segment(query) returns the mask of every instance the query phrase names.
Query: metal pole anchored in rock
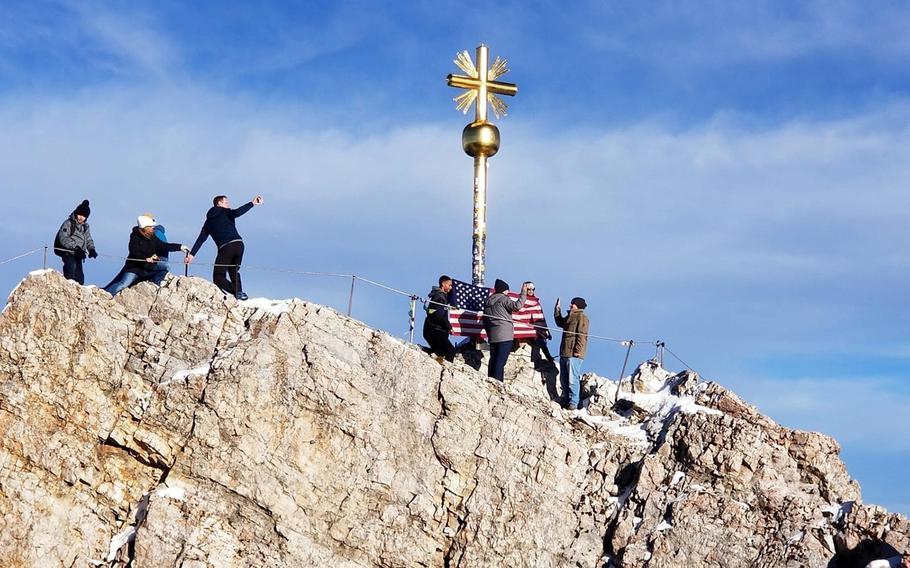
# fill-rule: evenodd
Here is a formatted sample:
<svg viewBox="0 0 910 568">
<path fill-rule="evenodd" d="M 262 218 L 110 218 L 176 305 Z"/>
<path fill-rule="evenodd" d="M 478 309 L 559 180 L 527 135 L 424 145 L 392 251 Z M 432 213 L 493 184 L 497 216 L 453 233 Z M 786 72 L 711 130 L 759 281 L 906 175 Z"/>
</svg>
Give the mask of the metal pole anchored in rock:
<svg viewBox="0 0 910 568">
<path fill-rule="evenodd" d="M 472 284 L 484 286 L 485 274 L 485 260 L 487 185 L 488 158 L 496 154 L 500 144 L 499 128 L 487 121 L 487 103 L 498 119 L 506 115 L 507 105 L 497 95 L 517 95 L 518 85 L 495 80 L 508 72 L 507 60 L 497 57 L 490 66 L 488 48 L 483 44 L 476 48 L 476 67 L 467 51 L 461 51 L 453 62 L 467 75 L 447 75 L 448 86 L 467 90 L 454 98 L 457 109 L 466 114 L 471 105 L 475 103 L 475 120 L 464 128 L 462 138 L 463 150 L 474 159 L 472 255 Z"/>
<path fill-rule="evenodd" d="M 414 332 L 416 324 L 416 305 L 418 297 L 414 295 L 410 296 L 409 317 L 409 343 L 413 343 L 414 337 Z"/>
<path fill-rule="evenodd" d="M 622 368 L 618 381 L 614 401 L 614 405 L 619 399 L 619 395 L 620 389 L 629 358 L 630 352 L 634 344 L 634 340 L 628 340 L 623 344 L 627 344 L 627 350 L 625 356 L 624 362 Z M 634 393 L 634 384 L 633 382 L 632 387 Z"/>
<path fill-rule="evenodd" d="M 352 275 L 351 286 L 349 295 L 349 299 L 347 312 L 347 316 L 351 318 L 352 312 L 352 308 L 354 296 L 354 292 L 356 280 L 356 275 Z"/>
</svg>

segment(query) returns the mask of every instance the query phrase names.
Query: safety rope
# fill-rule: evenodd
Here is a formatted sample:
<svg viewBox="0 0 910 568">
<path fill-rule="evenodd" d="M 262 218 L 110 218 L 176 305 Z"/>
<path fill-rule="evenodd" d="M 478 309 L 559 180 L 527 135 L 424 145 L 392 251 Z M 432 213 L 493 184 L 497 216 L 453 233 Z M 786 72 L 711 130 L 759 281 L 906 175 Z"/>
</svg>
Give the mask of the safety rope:
<svg viewBox="0 0 910 568">
<path fill-rule="evenodd" d="M 2 261 L 0 261 L 0 266 L 8 263 L 25 257 L 36 253 L 42 250 L 45 247 L 40 247 L 35 249 L 34 249 Z"/>
</svg>

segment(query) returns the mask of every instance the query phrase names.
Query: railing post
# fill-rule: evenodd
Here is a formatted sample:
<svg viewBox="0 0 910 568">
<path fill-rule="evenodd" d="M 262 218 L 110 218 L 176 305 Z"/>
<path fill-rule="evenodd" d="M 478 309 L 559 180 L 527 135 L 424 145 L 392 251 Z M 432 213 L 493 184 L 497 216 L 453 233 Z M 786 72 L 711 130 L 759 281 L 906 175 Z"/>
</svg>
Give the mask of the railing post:
<svg viewBox="0 0 910 568">
<path fill-rule="evenodd" d="M 352 308 L 354 295 L 354 291 L 356 279 L 356 275 L 352 275 L 352 279 L 349 297 L 347 316 L 350 317 L 352 316 Z"/>
<path fill-rule="evenodd" d="M 614 400 L 614 404 L 618 402 L 619 394 L 620 389 L 630 354 L 634 341 L 628 339 L 627 343 L 628 345 L 622 369 L 618 380 L 616 392 Z M 634 393 L 634 381 L 631 386 Z"/>
<path fill-rule="evenodd" d="M 44 247 L 44 254 L 43 267 L 46 271 L 47 267 L 47 259 L 48 247 L 46 244 Z"/>
<path fill-rule="evenodd" d="M 414 334 L 416 319 L 416 310 L 417 296 L 412 295 L 410 299 L 409 320 L 409 343 L 414 343 Z"/>
</svg>

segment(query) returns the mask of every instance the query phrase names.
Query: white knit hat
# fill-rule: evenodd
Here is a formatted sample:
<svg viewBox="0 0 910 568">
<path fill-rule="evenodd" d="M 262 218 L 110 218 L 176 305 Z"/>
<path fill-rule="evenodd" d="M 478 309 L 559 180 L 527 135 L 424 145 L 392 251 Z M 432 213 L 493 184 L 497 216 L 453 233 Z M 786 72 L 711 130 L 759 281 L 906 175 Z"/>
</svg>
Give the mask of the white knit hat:
<svg viewBox="0 0 910 568">
<path fill-rule="evenodd" d="M 138 216 L 137 221 L 139 228 L 143 228 L 156 226 L 157 224 L 151 213 L 146 213 Z"/>
</svg>

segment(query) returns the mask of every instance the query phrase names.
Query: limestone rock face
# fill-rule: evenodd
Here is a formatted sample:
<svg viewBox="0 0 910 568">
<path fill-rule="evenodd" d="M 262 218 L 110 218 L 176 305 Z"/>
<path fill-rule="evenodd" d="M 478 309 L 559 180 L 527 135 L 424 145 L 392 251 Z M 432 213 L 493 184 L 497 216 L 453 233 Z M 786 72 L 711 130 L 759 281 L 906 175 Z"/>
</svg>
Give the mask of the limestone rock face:
<svg viewBox="0 0 910 568">
<path fill-rule="evenodd" d="M 113 298 L 99 289 L 79 286 L 48 270 L 28 277 L 14 292 L 0 320 L 0 558 L 3 566 L 247 567 L 252 566 L 598 566 L 629 567 L 864 566 L 876 560 L 908 563 L 910 527 L 906 518 L 860 502 L 859 486 L 848 477 L 832 438 L 782 428 L 717 384 L 700 382 L 692 372 L 674 375 L 647 361 L 622 386 L 592 374 L 585 378 L 586 410 L 568 413 L 556 405 L 555 369 L 530 358 L 526 347 L 510 358 L 505 386 L 483 376 L 483 353 L 470 352 L 454 364 L 439 364 L 420 349 L 321 306 L 301 301 L 234 301 L 200 278 L 169 278 L 161 288 L 143 283 Z"/>
</svg>

